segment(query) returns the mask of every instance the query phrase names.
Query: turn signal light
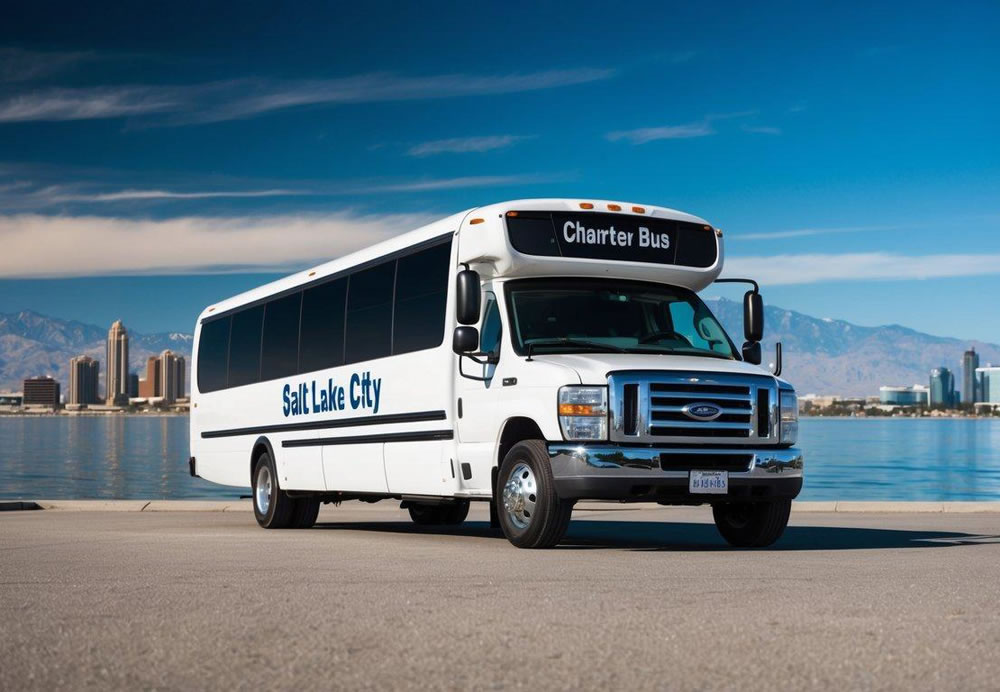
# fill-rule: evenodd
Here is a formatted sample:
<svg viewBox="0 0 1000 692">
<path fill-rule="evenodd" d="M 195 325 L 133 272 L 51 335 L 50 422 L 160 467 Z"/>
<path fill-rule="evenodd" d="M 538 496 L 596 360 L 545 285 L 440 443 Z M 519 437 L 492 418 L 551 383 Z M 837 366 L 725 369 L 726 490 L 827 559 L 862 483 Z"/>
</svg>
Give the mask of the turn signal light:
<svg viewBox="0 0 1000 692">
<path fill-rule="evenodd" d="M 508 217 L 514 217 L 518 216 L 519 211 L 508 211 L 507 214 Z"/>
<path fill-rule="evenodd" d="M 469 221 L 470 225 L 474 225 L 479 224 L 484 222 L 484 219 L 480 218 L 474 218 Z"/>
<path fill-rule="evenodd" d="M 558 407 L 558 413 L 562 416 L 602 416 L 606 414 L 606 408 L 602 405 L 561 403 Z"/>
</svg>

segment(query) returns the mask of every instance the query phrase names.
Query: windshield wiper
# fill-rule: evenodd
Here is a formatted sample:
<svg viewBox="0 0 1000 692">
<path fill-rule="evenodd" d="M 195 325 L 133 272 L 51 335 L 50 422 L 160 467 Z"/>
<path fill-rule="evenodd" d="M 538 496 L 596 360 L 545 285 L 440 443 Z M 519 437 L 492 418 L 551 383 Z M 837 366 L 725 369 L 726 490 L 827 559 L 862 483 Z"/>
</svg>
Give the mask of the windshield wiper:
<svg viewBox="0 0 1000 692">
<path fill-rule="evenodd" d="M 547 338 L 532 340 L 526 344 L 527 350 L 527 360 L 532 361 L 532 349 L 537 345 L 563 345 L 606 350 L 619 353 L 628 353 L 627 349 L 610 344 L 590 341 L 567 338 Z"/>
</svg>

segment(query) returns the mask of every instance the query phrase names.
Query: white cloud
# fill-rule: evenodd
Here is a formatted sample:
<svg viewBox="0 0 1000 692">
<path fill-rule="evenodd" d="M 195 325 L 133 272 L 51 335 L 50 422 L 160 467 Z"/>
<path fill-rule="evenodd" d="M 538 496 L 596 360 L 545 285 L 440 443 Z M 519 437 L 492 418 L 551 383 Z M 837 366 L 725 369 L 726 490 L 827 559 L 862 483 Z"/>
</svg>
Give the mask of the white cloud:
<svg viewBox="0 0 1000 692">
<path fill-rule="evenodd" d="M 634 145 L 644 144 L 652 141 L 668 139 L 685 139 L 702 137 L 716 134 L 716 130 L 710 125 L 713 121 L 733 119 L 737 119 L 758 114 L 755 109 L 736 112 L 709 114 L 699 121 L 685 124 L 642 128 L 611 132 L 606 135 L 607 139 L 611 141 L 627 140 Z"/>
<path fill-rule="evenodd" d="M 770 256 L 727 257 L 725 275 L 730 276 L 753 276 L 765 285 L 807 284 L 832 281 L 874 281 L 911 280 L 1000 274 L 1000 254 L 941 254 L 910 256 L 881 252 L 865 253 L 823 254 L 790 254 Z"/>
<path fill-rule="evenodd" d="M 313 104 L 345 104 L 428 99 L 524 92 L 581 84 L 610 78 L 615 72 L 609 69 L 580 68 L 502 75 L 469 75 L 459 74 L 410 77 L 387 74 L 369 74 L 322 80 L 297 80 L 281 82 L 249 79 L 180 86 L 128 86 L 43 89 L 0 99 L 0 122 L 78 120 L 136 115 L 171 114 L 170 119 L 153 124 L 204 123 L 246 118 L 282 109 Z"/>
<path fill-rule="evenodd" d="M 414 145 L 406 153 L 411 156 L 420 157 L 445 153 L 479 153 L 508 147 L 518 142 L 531 138 L 530 136 L 508 135 L 496 135 L 492 136 L 479 136 L 433 140 Z"/>
<path fill-rule="evenodd" d="M 0 216 L 0 277 L 11 278 L 84 276 L 127 274 L 176 274 L 206 272 L 231 272 L 272 269 L 281 270 L 314 265 L 418 227 L 432 219 L 421 215 L 360 215 L 343 212 L 335 214 L 239 217 L 214 217 L 194 216 L 161 220 L 140 220 L 95 216 L 49 216 L 34 214 Z"/>
<path fill-rule="evenodd" d="M 0 47 L 0 82 L 21 82 L 41 78 L 65 69 L 85 60 L 95 59 L 95 54 L 88 52 L 47 52 L 33 51 L 10 47 Z"/>
<path fill-rule="evenodd" d="M 893 226 L 874 226 L 835 227 L 819 228 L 806 228 L 743 234 L 729 234 L 729 240 L 767 240 L 822 235 L 893 230 L 899 227 Z"/>
<path fill-rule="evenodd" d="M 667 139 L 682 139 L 702 137 L 716 134 L 707 120 L 700 122 L 669 126 L 653 127 L 611 132 L 606 135 L 607 140 L 613 141 L 626 140 L 634 145 L 642 144 L 652 141 Z"/>
<path fill-rule="evenodd" d="M 781 135 L 782 131 L 780 128 L 771 126 L 757 126 L 745 125 L 741 128 L 746 132 L 760 134 L 777 135 Z"/>
<path fill-rule="evenodd" d="M 565 181 L 569 178 L 564 174 L 527 174 L 523 175 L 469 176 L 446 179 L 432 179 L 368 185 L 357 188 L 351 191 L 358 194 L 367 193 L 425 191 L 451 189 L 502 186 L 546 184 Z"/>
<path fill-rule="evenodd" d="M 224 198 L 255 198 L 311 195 L 316 193 L 305 190 L 275 189 L 268 190 L 230 191 L 208 191 L 182 192 L 166 190 L 153 190 L 127 189 L 120 191 L 105 193 L 56 195 L 50 198 L 52 202 L 107 202 L 174 199 L 183 200 L 190 200 Z"/>
</svg>

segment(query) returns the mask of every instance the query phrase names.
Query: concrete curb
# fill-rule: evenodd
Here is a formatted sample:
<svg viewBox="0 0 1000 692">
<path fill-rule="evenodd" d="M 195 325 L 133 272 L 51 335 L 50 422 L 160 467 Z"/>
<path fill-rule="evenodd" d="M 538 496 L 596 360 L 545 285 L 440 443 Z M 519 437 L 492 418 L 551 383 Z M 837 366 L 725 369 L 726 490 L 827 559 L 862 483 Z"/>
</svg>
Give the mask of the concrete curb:
<svg viewBox="0 0 1000 692">
<path fill-rule="evenodd" d="M 196 500 L 48 500 L 26 501 L 0 501 L 0 511 L 10 511 L 40 509 L 59 511 L 138 512 L 252 512 L 252 505 L 249 499 L 226 501 Z M 1000 502 L 905 502 L 883 501 L 795 501 L 792 507 L 794 513 L 1000 513 Z M 643 505 L 611 502 L 581 502 L 576 508 L 585 511 L 616 511 L 638 509 Z"/>
</svg>

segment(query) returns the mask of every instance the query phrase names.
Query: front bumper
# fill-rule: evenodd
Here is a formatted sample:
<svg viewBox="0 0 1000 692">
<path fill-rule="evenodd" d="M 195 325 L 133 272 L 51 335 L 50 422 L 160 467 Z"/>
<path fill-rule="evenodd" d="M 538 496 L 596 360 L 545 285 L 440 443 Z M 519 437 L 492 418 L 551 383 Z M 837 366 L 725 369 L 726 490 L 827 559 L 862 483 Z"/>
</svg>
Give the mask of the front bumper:
<svg viewBox="0 0 1000 692">
<path fill-rule="evenodd" d="M 803 474 L 803 456 L 798 448 L 700 448 L 634 447 L 605 444 L 587 444 L 555 442 L 547 445 L 557 494 L 563 499 L 605 499 L 629 501 L 653 501 L 669 504 L 694 504 L 723 500 L 756 500 L 797 497 L 801 489 Z M 694 469 L 729 470 L 729 495 L 691 494 L 688 490 L 689 471 Z"/>
</svg>

